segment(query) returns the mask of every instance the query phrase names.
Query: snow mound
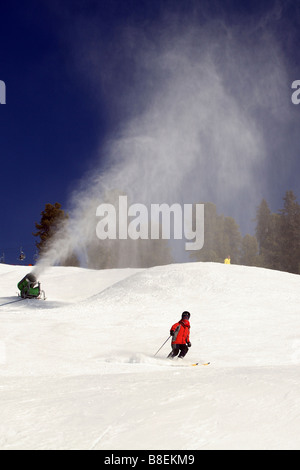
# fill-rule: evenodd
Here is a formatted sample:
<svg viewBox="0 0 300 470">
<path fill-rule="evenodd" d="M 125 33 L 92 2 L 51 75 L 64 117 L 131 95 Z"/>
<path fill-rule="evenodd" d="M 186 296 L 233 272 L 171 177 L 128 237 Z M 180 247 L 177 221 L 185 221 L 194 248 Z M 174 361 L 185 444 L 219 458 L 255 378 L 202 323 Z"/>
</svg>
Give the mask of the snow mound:
<svg viewBox="0 0 300 470">
<path fill-rule="evenodd" d="M 296 449 L 300 447 L 299 391 L 300 341 L 299 306 L 300 278 L 296 275 L 257 268 L 209 263 L 187 263 L 143 269 L 128 269 L 96 271 L 78 268 L 52 267 L 41 276 L 42 288 L 46 291 L 47 300 L 26 300 L 10 303 L 17 299 L 17 283 L 31 268 L 0 265 L 0 304 L 1 324 L 0 347 L 0 449 L 7 449 L 211 449 Z M 154 358 L 155 353 L 168 338 L 170 328 L 180 317 L 183 310 L 191 311 L 191 348 L 183 362 L 165 360 L 171 346 L 169 340 Z M 208 367 L 189 367 L 192 362 L 211 362 Z M 184 416 L 181 426 L 177 426 L 179 416 Z"/>
</svg>

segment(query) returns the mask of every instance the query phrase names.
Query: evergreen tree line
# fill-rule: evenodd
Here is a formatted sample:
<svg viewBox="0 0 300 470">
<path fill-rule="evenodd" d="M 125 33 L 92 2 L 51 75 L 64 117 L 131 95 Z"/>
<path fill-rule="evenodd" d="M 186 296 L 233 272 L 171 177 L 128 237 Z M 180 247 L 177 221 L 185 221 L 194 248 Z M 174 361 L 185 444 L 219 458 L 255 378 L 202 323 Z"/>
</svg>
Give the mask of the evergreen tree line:
<svg viewBox="0 0 300 470">
<path fill-rule="evenodd" d="M 217 214 L 216 206 L 211 203 L 205 203 L 204 228 L 205 241 L 203 249 L 192 254 L 192 259 L 198 261 L 204 261 L 223 262 L 226 256 L 230 255 L 232 263 L 242 265 L 263 267 L 292 273 L 300 274 L 300 206 L 293 191 L 287 191 L 283 199 L 283 208 L 276 213 L 272 213 L 265 199 L 263 199 L 257 210 L 255 222 L 256 226 L 255 236 L 247 234 L 243 237 L 238 226 L 233 218 Z"/>
<path fill-rule="evenodd" d="M 276 213 L 272 213 L 266 201 L 263 199 L 257 211 L 256 222 L 256 236 L 259 246 L 259 258 L 263 266 L 268 268 L 300 274 L 300 206 L 293 191 L 287 191 L 283 199 L 284 203 L 282 208 Z"/>
<path fill-rule="evenodd" d="M 255 222 L 256 226 L 255 236 L 248 234 L 242 237 L 239 227 L 234 218 L 218 214 L 216 205 L 210 202 L 204 204 L 204 245 L 202 249 L 191 254 L 191 259 L 195 261 L 212 262 L 224 262 L 225 257 L 230 256 L 232 264 L 263 267 L 300 274 L 300 206 L 293 191 L 287 191 L 283 199 L 283 208 L 273 214 L 264 198 L 257 209 Z M 173 261 L 170 249 L 166 240 L 108 240 L 102 241 L 96 239 L 92 246 L 86 246 L 87 266 L 94 269 L 98 269 L 122 267 L 148 267 L 158 265 L 168 264 Z M 68 215 L 63 211 L 59 202 L 54 205 L 47 203 L 45 209 L 41 214 L 41 221 L 35 224 L 37 231 L 33 236 L 40 237 L 36 244 L 40 256 L 47 250 L 47 244 L 57 229 L 61 221 L 68 219 Z M 79 266 L 79 262 L 75 254 L 63 263 L 66 265 Z"/>
</svg>

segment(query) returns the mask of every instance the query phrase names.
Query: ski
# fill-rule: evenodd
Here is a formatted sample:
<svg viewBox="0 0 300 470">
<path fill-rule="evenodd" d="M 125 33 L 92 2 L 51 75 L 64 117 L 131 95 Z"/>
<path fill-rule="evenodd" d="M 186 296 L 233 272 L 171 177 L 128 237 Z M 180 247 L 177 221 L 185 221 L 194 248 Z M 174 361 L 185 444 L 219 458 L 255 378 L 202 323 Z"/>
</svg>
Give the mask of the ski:
<svg viewBox="0 0 300 470">
<path fill-rule="evenodd" d="M 194 363 L 190 365 L 193 366 L 200 366 L 198 365 L 206 366 L 210 364 L 210 362 L 204 363 L 196 362 L 198 363 Z"/>
<path fill-rule="evenodd" d="M 179 361 L 176 361 L 176 362 L 172 364 L 172 366 L 179 367 L 188 367 L 203 366 L 207 366 L 211 363 L 209 362 L 203 363 L 199 362 L 195 363 L 179 363 Z"/>
</svg>

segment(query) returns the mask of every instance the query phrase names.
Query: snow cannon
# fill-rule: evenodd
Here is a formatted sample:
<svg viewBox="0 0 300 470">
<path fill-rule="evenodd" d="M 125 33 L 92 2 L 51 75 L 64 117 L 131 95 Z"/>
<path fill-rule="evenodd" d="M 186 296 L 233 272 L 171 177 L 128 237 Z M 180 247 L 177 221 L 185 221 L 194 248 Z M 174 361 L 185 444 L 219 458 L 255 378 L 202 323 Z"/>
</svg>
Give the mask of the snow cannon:
<svg viewBox="0 0 300 470">
<path fill-rule="evenodd" d="M 40 282 L 38 282 L 34 274 L 30 273 L 29 273 L 17 284 L 18 288 L 20 291 L 20 296 L 25 299 L 27 298 L 31 299 L 34 298 L 38 299 L 43 298 L 45 301 L 45 295 L 44 291 L 41 290 Z"/>
</svg>

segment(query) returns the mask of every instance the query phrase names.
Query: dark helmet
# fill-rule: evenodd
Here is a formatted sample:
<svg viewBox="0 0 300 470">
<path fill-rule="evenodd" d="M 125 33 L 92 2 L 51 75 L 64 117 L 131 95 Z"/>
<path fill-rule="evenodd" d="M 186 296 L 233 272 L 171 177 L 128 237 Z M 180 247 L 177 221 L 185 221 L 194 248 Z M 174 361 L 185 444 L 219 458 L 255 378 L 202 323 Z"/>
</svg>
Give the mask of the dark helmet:
<svg viewBox="0 0 300 470">
<path fill-rule="evenodd" d="M 182 319 L 187 319 L 188 321 L 190 317 L 190 313 L 188 311 L 184 311 L 182 314 Z"/>
</svg>

